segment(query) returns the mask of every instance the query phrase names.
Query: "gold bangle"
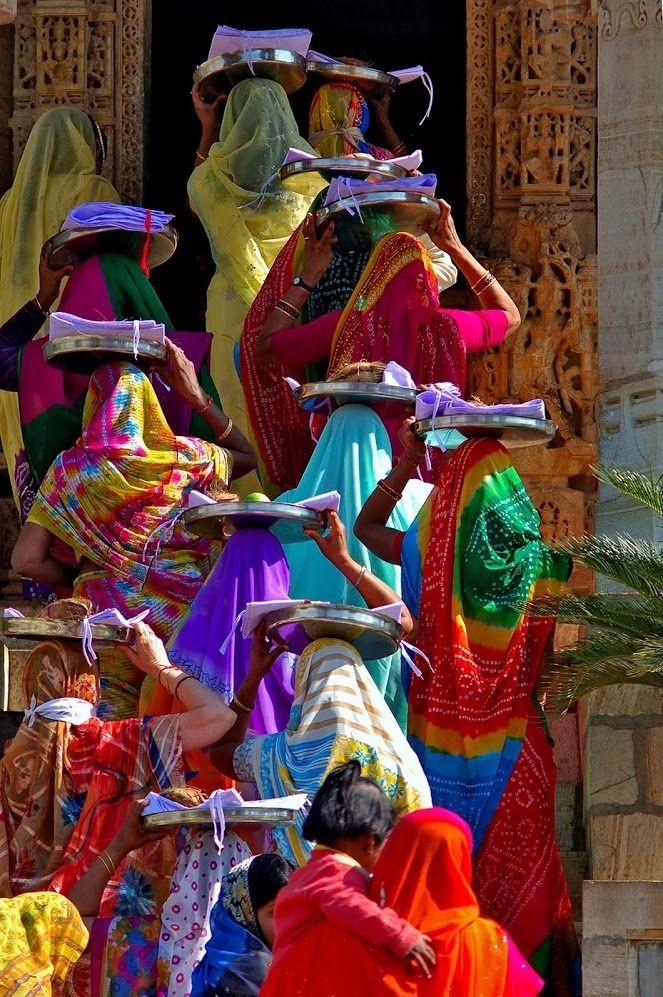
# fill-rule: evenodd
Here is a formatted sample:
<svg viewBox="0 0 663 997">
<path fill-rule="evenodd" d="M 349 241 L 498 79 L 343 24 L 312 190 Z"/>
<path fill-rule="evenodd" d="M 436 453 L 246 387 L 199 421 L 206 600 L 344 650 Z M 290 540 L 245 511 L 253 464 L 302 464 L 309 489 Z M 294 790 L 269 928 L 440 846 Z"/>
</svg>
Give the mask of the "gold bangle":
<svg viewBox="0 0 663 997">
<path fill-rule="evenodd" d="M 223 433 L 218 436 L 216 441 L 218 445 L 221 443 L 229 436 L 233 429 L 233 423 L 232 419 L 228 416 L 228 424 Z"/>
<path fill-rule="evenodd" d="M 489 278 L 482 287 L 474 292 L 477 297 L 483 294 L 492 284 L 496 282 L 496 278 L 493 274 L 489 274 Z"/>
<path fill-rule="evenodd" d="M 356 580 L 353 584 L 353 588 L 357 589 L 361 583 L 367 570 L 367 566 L 363 565 L 360 570 L 358 576 Z"/>
<path fill-rule="evenodd" d="M 300 310 L 284 299 L 281 299 L 276 303 L 275 308 L 292 318 L 296 320 L 300 315 Z"/>
<path fill-rule="evenodd" d="M 195 155 L 199 162 L 205 162 L 208 158 L 208 156 L 203 156 L 198 149 L 196 151 Z"/>
<path fill-rule="evenodd" d="M 482 292 L 478 290 L 481 285 L 485 283 L 486 287 L 490 285 L 495 279 L 494 275 L 487 269 L 486 269 L 479 279 L 471 286 L 471 291 L 476 294 Z"/>
<path fill-rule="evenodd" d="M 115 871 L 115 867 L 113 863 L 111 858 L 105 850 L 96 857 L 101 861 L 109 875 L 111 879 Z M 104 855 L 108 858 L 108 863 L 104 857 Z"/>
<path fill-rule="evenodd" d="M 212 396 L 208 394 L 206 403 L 202 406 L 198 408 L 195 408 L 196 413 L 200 415 L 204 415 L 213 404 L 213 400 Z"/>
<path fill-rule="evenodd" d="M 190 679 L 195 679 L 195 676 L 188 674 L 178 680 L 172 694 L 175 698 L 179 699 L 178 692 L 180 686 L 185 682 Z"/>
<path fill-rule="evenodd" d="M 46 309 L 43 308 L 39 300 L 37 295 L 35 295 L 32 300 L 32 302 L 41 313 L 44 317 L 48 317 L 49 313 Z"/>
<path fill-rule="evenodd" d="M 386 495 L 396 503 L 402 498 L 402 493 L 398 492 L 393 488 L 383 479 L 377 481 L 377 488 L 381 490 Z"/>
<path fill-rule="evenodd" d="M 253 706 L 249 707 L 242 703 L 234 693 L 231 701 L 231 705 L 234 705 L 238 708 L 243 712 L 247 714 L 251 713 L 253 709 Z"/>
</svg>

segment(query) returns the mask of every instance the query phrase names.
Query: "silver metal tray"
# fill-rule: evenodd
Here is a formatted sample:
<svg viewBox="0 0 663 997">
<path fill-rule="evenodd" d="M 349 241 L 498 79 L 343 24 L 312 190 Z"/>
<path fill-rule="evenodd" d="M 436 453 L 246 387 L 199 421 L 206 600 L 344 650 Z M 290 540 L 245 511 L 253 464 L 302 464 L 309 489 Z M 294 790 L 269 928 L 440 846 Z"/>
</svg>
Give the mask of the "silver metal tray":
<svg viewBox="0 0 663 997">
<path fill-rule="evenodd" d="M 293 504 L 275 502 L 245 501 L 236 502 L 227 501 L 199 506 L 184 512 L 183 521 L 189 531 L 199 536 L 218 538 L 222 537 L 224 526 L 234 530 L 247 527 L 268 529 L 282 522 L 287 522 L 291 527 L 283 538 L 289 542 L 303 541 L 308 539 L 303 532 L 304 528 L 323 530 L 325 523 L 325 518 L 321 513 Z"/>
<path fill-rule="evenodd" d="M 45 259 L 53 270 L 68 265 L 74 265 L 91 256 L 106 252 L 119 253 L 140 262 L 148 234 L 144 231 L 130 231 L 113 227 L 95 228 L 82 227 L 60 232 L 47 241 L 44 248 Z M 155 268 L 170 258 L 175 252 L 178 242 L 178 235 L 174 227 L 168 223 L 161 232 L 151 232 L 149 236 L 148 262 L 149 268 Z"/>
<path fill-rule="evenodd" d="M 379 192 L 359 193 L 351 200 L 347 198 L 320 209 L 315 213 L 315 222 L 318 226 L 347 212 L 348 206 L 356 211 L 357 204 L 361 208 L 372 208 L 390 212 L 399 230 L 418 235 L 437 223 L 440 216 L 440 208 L 438 202 L 430 196 L 410 191 L 385 191 Z M 359 217 L 355 216 L 358 223 L 361 223 Z"/>
<path fill-rule="evenodd" d="M 295 396 L 300 406 L 314 399 L 332 398 L 338 405 L 349 404 L 372 404 L 390 402 L 410 407 L 414 406 L 417 393 L 416 389 L 379 383 L 343 381 L 324 381 L 310 383 L 302 385 L 295 391 Z"/>
<path fill-rule="evenodd" d="M 364 660 L 373 660 L 393 654 L 398 648 L 402 632 L 400 624 L 391 618 L 371 610 L 350 606 L 335 604 L 311 603 L 273 612 L 266 615 L 267 633 L 276 635 L 283 624 L 299 624 L 311 640 L 322 638 L 333 638 L 345 641 L 354 647 Z"/>
<path fill-rule="evenodd" d="M 299 811 L 287 808 L 246 807 L 224 807 L 224 814 L 226 825 L 245 824 L 268 826 L 284 825 L 294 822 Z M 209 809 L 205 807 L 193 807 L 186 810 L 179 810 L 147 815 L 141 818 L 145 830 L 156 830 L 177 827 L 192 827 L 213 828 L 213 820 Z"/>
<path fill-rule="evenodd" d="M 81 622 L 49 620 L 28 617 L 20 618 L 8 618 L 0 617 L 0 634 L 4 637 L 26 638 L 38 641 L 51 638 L 82 640 L 82 626 Z M 94 643 L 129 643 L 132 638 L 132 629 L 125 627 L 121 627 L 103 624 L 91 624 L 90 629 Z"/>
<path fill-rule="evenodd" d="M 556 430 L 554 424 L 548 420 L 539 420 L 515 416 L 492 414 L 461 415 L 457 414 L 421 420 L 415 423 L 414 429 L 416 436 L 425 437 L 434 429 L 441 430 L 455 429 L 466 437 L 487 437 L 496 439 L 508 448 L 519 448 L 546 443 L 553 439 Z M 427 442 L 435 446 L 435 440 L 432 435 Z"/>
<path fill-rule="evenodd" d="M 118 360 L 124 360 L 142 366 L 165 366 L 167 359 L 166 347 L 159 343 L 143 339 L 139 343 L 137 351 L 138 358 L 134 355 L 133 336 L 79 335 L 71 335 L 52 340 L 44 340 L 44 357 L 48 362 L 74 372 L 84 374 L 92 374 L 101 364 Z"/>
<path fill-rule="evenodd" d="M 313 60 L 307 60 L 306 67 L 308 73 L 318 75 L 331 82 L 349 81 L 360 89 L 371 90 L 377 85 L 386 85 L 395 89 L 400 83 L 399 79 L 383 71 L 368 67 L 358 66 L 341 62 L 325 62 Z"/>
<path fill-rule="evenodd" d="M 195 69 L 192 79 L 196 85 L 223 72 L 232 85 L 248 78 L 266 78 L 278 82 L 289 95 L 302 87 L 306 81 L 307 62 L 305 58 L 297 53 L 283 49 L 266 48 L 264 49 L 248 49 L 216 56 L 204 62 Z"/>
<path fill-rule="evenodd" d="M 296 160 L 281 167 L 280 172 L 281 180 L 287 188 L 287 180 L 308 173 L 318 173 L 328 179 L 337 176 L 347 176 L 357 179 L 374 178 L 380 180 L 396 180 L 401 179 L 407 175 L 407 171 L 401 166 L 370 158 L 347 156 L 338 156 Z"/>
</svg>

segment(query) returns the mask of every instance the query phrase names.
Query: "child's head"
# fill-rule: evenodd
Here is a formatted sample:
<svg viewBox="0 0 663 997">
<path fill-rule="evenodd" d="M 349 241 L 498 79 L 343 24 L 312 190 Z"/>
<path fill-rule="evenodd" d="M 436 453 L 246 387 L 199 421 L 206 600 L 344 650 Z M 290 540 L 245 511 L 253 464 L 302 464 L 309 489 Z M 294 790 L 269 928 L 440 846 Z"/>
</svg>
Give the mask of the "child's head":
<svg viewBox="0 0 663 997">
<path fill-rule="evenodd" d="M 381 846 L 394 825 L 394 811 L 391 802 L 379 786 L 372 779 L 361 776 L 361 767 L 358 761 L 352 760 L 331 771 L 316 794 L 303 827 L 303 835 L 306 839 L 346 852 L 368 869 L 373 868 Z"/>
</svg>

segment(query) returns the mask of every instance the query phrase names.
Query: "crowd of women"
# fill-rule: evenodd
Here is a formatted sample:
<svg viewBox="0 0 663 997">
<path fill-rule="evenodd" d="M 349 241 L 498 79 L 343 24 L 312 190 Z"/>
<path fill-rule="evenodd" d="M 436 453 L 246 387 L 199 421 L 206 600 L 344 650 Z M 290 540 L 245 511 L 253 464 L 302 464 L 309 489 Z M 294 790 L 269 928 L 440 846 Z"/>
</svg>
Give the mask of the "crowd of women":
<svg viewBox="0 0 663 997">
<path fill-rule="evenodd" d="M 464 395 L 467 353 L 496 347 L 521 321 L 510 295 L 459 240 L 448 204 L 441 200 L 439 221 L 420 237 L 400 230 L 389 212 L 366 211 L 320 229 L 312 219 L 326 181 L 314 172 L 295 190 L 282 186 L 278 170 L 290 148 L 317 155 L 392 157 L 405 151 L 388 118 L 388 93 L 367 95 L 348 80 L 320 85 L 310 109 L 308 144 L 279 83 L 255 76 L 212 98 L 196 87 L 191 95 L 202 133 L 188 187 L 190 206 L 207 232 L 216 270 L 208 291 L 207 332 L 177 334 L 141 266 L 122 253 L 102 253 L 54 272 L 40 251 L 74 206 L 120 200 L 102 175 L 106 143 L 95 121 L 78 109 L 58 106 L 38 118 L 0 210 L 0 431 L 23 526 L 11 560 L 48 620 L 82 620 L 95 610 L 116 609 L 136 621 L 132 646 L 99 646 L 95 660 L 75 641 L 49 637 L 30 651 L 24 674 L 26 716 L 0 761 L 0 989 L 6 994 L 184 995 L 451 995 L 457 997 L 578 993 L 577 959 L 570 906 L 554 834 L 554 767 L 537 685 L 552 634 L 552 621 L 525 615 L 529 600 L 564 589 L 568 560 L 542 543 L 535 509 L 504 447 L 493 439 L 471 438 L 453 451 L 430 454 L 401 410 L 350 404 L 323 415 L 299 408 L 285 378 L 329 380 L 363 364 L 398 363 L 420 387 L 450 381 Z M 375 608 L 402 601 L 401 632 L 418 649 L 421 668 L 410 669 L 399 653 L 365 663 L 353 644 L 332 637 L 274 642 L 262 623 L 248 638 L 233 625 L 247 604 L 289 597 Z M 57 300 L 62 311 L 96 321 L 151 318 L 166 325 L 168 362 L 158 379 L 131 359 L 104 363 L 89 377 L 46 364 L 38 333 Z M 195 493 L 230 502 L 258 488 L 286 504 L 337 491 L 341 498 L 304 542 L 288 543 L 269 529 L 248 527 L 212 540 L 189 533 L 180 514 Z M 234 783 L 249 800 L 307 794 L 297 819 L 261 836 L 238 827 L 224 833 L 183 826 L 175 835 L 145 830 L 141 815 L 149 792 L 191 805 Z M 438 296 L 461 274 L 474 294 L 471 310 L 446 309 Z M 372 127 L 389 149 L 368 142 L 370 106 L 379 109 Z"/>
</svg>

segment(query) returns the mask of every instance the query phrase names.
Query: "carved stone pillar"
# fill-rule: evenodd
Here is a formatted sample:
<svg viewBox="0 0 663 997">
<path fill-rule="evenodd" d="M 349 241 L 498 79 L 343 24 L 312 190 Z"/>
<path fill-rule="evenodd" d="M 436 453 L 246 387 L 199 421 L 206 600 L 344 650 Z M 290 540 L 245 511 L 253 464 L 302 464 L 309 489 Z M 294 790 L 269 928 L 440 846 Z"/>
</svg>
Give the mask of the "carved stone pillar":
<svg viewBox="0 0 663 997">
<path fill-rule="evenodd" d="M 15 32 L 14 107 L 12 119 L 14 162 L 16 166 L 34 120 L 42 111 L 59 104 L 79 106 L 94 115 L 109 139 L 109 155 L 106 170 L 126 202 L 140 202 L 142 196 L 146 118 L 145 101 L 149 45 L 150 0 L 20 0 Z"/>
</svg>

